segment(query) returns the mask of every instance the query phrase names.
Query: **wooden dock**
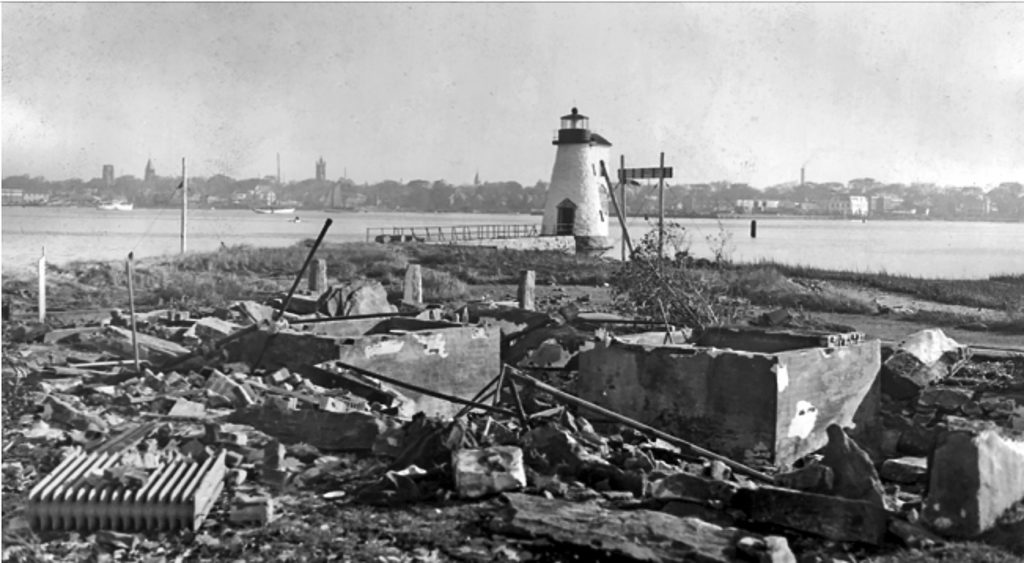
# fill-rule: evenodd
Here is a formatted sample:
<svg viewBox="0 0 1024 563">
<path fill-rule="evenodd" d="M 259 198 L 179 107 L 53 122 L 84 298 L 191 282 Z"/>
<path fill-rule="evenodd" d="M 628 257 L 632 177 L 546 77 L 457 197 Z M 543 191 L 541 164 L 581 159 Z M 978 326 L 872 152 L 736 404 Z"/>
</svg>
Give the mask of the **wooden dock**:
<svg viewBox="0 0 1024 563">
<path fill-rule="evenodd" d="M 384 243 L 403 242 L 457 242 L 492 239 L 504 239 L 540 237 L 540 225 L 516 224 L 505 224 L 503 225 L 466 225 L 444 226 L 396 227 L 374 227 L 366 229 L 366 242 L 372 241 Z"/>
</svg>

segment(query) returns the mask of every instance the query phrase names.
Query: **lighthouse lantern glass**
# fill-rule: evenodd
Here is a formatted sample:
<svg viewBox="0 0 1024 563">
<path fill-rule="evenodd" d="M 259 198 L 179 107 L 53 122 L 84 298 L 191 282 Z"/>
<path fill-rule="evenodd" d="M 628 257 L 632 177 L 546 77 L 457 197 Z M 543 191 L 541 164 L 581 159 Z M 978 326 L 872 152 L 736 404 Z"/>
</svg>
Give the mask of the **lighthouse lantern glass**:
<svg viewBox="0 0 1024 563">
<path fill-rule="evenodd" d="M 572 116 L 566 116 L 561 119 L 561 129 L 589 129 L 589 119 L 585 117 L 577 115 Z"/>
</svg>

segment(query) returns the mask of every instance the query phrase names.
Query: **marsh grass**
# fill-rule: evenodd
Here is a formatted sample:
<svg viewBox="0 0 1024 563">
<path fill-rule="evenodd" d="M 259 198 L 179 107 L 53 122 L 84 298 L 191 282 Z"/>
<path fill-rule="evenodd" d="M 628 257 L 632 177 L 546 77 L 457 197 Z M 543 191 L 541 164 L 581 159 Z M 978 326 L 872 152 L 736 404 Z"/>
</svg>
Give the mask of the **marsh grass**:
<svg viewBox="0 0 1024 563">
<path fill-rule="evenodd" d="M 793 266 L 769 262 L 760 262 L 760 266 L 776 268 L 781 274 L 791 278 L 814 279 L 849 282 L 868 287 L 912 296 L 939 303 L 979 307 L 1011 311 L 1024 307 L 1024 274 L 1011 274 L 992 276 L 987 279 L 928 279 L 888 273 L 869 273 L 844 270 L 835 271 L 801 266 Z"/>
<path fill-rule="evenodd" d="M 770 263 L 734 264 L 724 260 L 712 263 L 687 257 L 685 239 L 681 241 L 672 271 L 687 278 L 678 291 L 710 293 L 731 307 L 740 300 L 763 306 L 841 313 L 875 314 L 875 304 L 805 280 L 843 281 L 945 303 L 1005 310 L 1008 320 L 986 325 L 992 330 L 1024 332 L 1024 274 L 994 276 L 986 280 L 931 280 L 898 275 L 826 270 Z M 652 294 L 642 289 L 653 277 L 636 280 L 622 279 L 622 262 L 608 259 L 573 255 L 555 251 L 519 251 L 490 248 L 413 244 L 343 243 L 321 245 L 315 257 L 327 260 L 329 280 L 343 280 L 365 277 L 380 281 L 391 295 L 401 295 L 405 271 L 410 262 L 423 265 L 425 298 L 434 302 L 467 298 L 471 285 L 516 284 L 522 270 L 535 270 L 538 285 L 621 286 L 621 301 L 627 305 L 649 301 Z M 260 299 L 289 287 L 307 255 L 312 242 L 307 241 L 285 248 L 259 248 L 246 245 L 224 247 L 217 251 L 137 261 L 135 282 L 138 307 L 195 306 L 218 306 L 240 299 Z M 127 283 L 124 262 L 78 262 L 61 267 L 51 265 L 47 288 L 52 301 L 68 308 L 127 307 Z M 4 279 L 5 300 L 12 294 L 26 301 L 34 299 L 35 279 Z M 910 319 L 937 324 L 979 325 L 979 318 L 923 312 Z M 660 319 L 661 311 L 653 308 L 648 312 Z"/>
</svg>

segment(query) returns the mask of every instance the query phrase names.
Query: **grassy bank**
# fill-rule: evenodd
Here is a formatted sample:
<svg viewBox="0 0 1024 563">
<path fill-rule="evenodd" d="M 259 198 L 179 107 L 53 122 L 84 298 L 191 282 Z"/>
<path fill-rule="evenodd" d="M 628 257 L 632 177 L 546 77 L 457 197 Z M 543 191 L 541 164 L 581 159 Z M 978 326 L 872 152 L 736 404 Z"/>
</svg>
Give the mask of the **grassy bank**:
<svg viewBox="0 0 1024 563">
<path fill-rule="evenodd" d="M 902 294 L 940 303 L 997 309 L 1011 312 L 1024 310 L 1024 274 L 993 276 L 987 279 L 963 280 L 926 279 L 894 274 L 826 270 L 802 266 L 793 266 L 763 261 L 760 266 L 771 268 L 790 278 L 801 279 L 812 279 L 852 283 L 880 290 Z"/>
<path fill-rule="evenodd" d="M 380 281 L 393 297 L 401 294 L 405 271 L 410 262 L 423 267 L 425 299 L 436 302 L 469 298 L 474 285 L 515 285 L 521 270 L 535 270 L 538 286 L 614 286 L 622 264 L 616 260 L 570 255 L 553 251 L 517 251 L 478 247 L 461 247 L 408 244 L 347 243 L 322 245 L 316 256 L 327 261 L 329 279 L 344 280 L 362 276 Z M 701 287 L 714 287 L 714 294 L 764 307 L 785 307 L 798 310 L 866 315 L 878 313 L 875 303 L 844 293 L 828 284 L 808 283 L 810 279 L 842 282 L 915 296 L 935 302 L 993 308 L 1007 312 L 1008 321 L 996 327 L 989 323 L 986 329 L 1024 332 L 1024 315 L 1019 309 L 1024 300 L 1024 275 L 998 277 L 987 280 L 933 280 L 885 274 L 867 274 L 762 263 L 758 264 L 692 267 L 699 273 Z M 182 308 L 220 306 L 241 299 L 261 299 L 289 287 L 308 252 L 309 242 L 283 248 L 227 247 L 219 251 L 140 261 L 136 268 L 136 302 L 140 308 L 175 306 Z M 123 263 L 76 262 L 64 267 L 50 266 L 47 289 L 52 307 L 75 309 L 102 307 L 124 308 L 127 302 L 127 280 Z M 25 309 L 34 307 L 35 279 L 4 279 L 4 301 L 20 301 Z M 918 320 L 946 327 L 979 324 L 968 316 L 917 312 Z"/>
</svg>

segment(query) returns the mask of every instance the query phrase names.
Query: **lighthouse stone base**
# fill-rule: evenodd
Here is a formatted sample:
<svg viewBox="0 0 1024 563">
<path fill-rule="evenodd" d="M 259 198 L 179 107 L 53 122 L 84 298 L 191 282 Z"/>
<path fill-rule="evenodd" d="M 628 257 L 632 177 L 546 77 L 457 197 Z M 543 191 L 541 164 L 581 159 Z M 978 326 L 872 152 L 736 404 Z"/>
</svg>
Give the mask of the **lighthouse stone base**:
<svg viewBox="0 0 1024 563">
<path fill-rule="evenodd" d="M 600 255 L 611 249 L 614 245 L 612 239 L 606 236 L 575 236 L 575 245 L 577 254 L 588 255 Z"/>
</svg>

